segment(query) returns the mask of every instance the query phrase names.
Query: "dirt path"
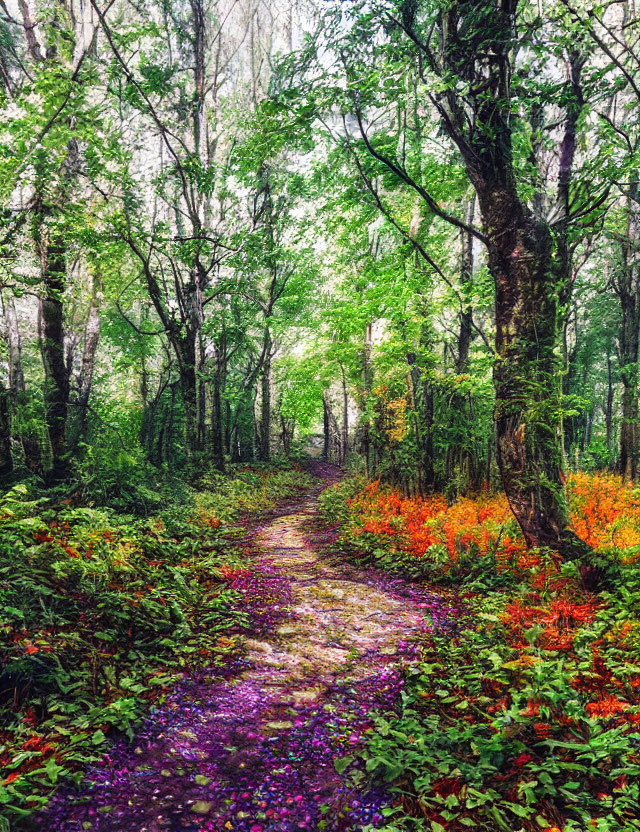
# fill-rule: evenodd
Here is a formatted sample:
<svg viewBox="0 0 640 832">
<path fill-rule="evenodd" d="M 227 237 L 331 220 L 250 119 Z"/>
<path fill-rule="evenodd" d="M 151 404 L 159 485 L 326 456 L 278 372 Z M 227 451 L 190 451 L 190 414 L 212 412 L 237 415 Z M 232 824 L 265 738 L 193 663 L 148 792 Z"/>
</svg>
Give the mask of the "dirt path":
<svg viewBox="0 0 640 832">
<path fill-rule="evenodd" d="M 412 638 L 424 628 L 424 611 L 436 611 L 439 599 L 397 582 L 335 562 L 326 546 L 327 536 L 316 524 L 317 492 L 282 516 L 270 520 L 252 536 L 256 552 L 253 574 L 239 578 L 237 588 L 249 596 L 261 591 L 265 614 L 280 620 L 274 627 L 260 628 L 248 640 L 246 658 L 231 678 L 201 678 L 181 686 L 147 724 L 132 747 L 116 749 L 109 766 L 93 771 L 82 794 L 58 798 L 48 814 L 57 832 L 158 832 L 164 830 L 199 832 L 293 832 L 297 830 L 360 830 L 380 824 L 384 794 L 357 789 L 358 774 L 347 780 L 336 773 L 335 760 L 356 750 L 370 725 L 369 713 L 392 703 L 401 689 L 401 665 L 412 657 Z"/>
</svg>

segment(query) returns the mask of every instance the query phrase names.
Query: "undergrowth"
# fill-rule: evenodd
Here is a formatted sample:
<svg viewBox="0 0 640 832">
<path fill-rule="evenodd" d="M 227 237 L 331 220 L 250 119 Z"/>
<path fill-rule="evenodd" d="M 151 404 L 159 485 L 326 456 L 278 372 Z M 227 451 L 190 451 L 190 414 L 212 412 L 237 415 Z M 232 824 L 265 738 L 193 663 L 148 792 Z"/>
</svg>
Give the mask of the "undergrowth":
<svg viewBox="0 0 640 832">
<path fill-rule="evenodd" d="M 240 648 L 240 633 L 247 622 L 231 577 L 247 563 L 232 538 L 242 533 L 233 525 L 244 516 L 256 514 L 310 486 L 311 480 L 303 471 L 238 469 L 232 476 L 203 475 L 184 499 L 149 517 L 120 514 L 115 509 L 77 505 L 77 495 L 56 504 L 18 484 L 0 497 L 0 824 L 8 825 L 42 807 L 58 784 L 66 778 L 80 779 L 84 768 L 102 757 L 111 736 L 123 733 L 130 737 L 144 713 L 162 700 L 178 678 L 203 668 L 222 668 Z"/>
<path fill-rule="evenodd" d="M 389 785 L 395 798 L 386 810 L 385 832 L 460 832 L 464 830 L 548 830 L 552 832 L 627 832 L 640 829 L 640 514 L 640 492 L 613 477 L 577 475 L 568 486 L 573 528 L 598 550 L 598 561 L 615 566 L 606 593 L 586 590 L 585 570 L 560 562 L 553 552 L 528 551 L 502 497 L 486 495 L 449 505 L 439 496 L 410 501 L 378 485 L 350 479 L 324 492 L 321 501 L 327 521 L 338 524 L 345 554 L 440 588 L 448 599 L 449 627 L 433 620 L 422 638 L 419 661 L 408 668 L 404 693 L 395 710 L 376 716 L 365 754 L 367 771 Z"/>
</svg>

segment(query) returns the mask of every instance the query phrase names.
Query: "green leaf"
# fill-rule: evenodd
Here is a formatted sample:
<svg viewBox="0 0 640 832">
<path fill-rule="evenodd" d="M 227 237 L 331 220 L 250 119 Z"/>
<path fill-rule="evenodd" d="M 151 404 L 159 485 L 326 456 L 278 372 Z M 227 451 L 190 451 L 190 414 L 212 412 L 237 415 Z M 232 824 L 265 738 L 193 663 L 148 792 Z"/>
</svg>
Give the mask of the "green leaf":
<svg viewBox="0 0 640 832">
<path fill-rule="evenodd" d="M 50 782 L 55 785 L 61 772 L 65 771 L 64 767 L 57 764 L 55 758 L 56 757 L 50 757 L 45 765 L 44 769 Z"/>
<path fill-rule="evenodd" d="M 92 738 L 92 744 L 97 745 L 102 744 L 106 739 L 104 732 L 100 728 L 93 733 Z"/>
<path fill-rule="evenodd" d="M 344 772 L 353 761 L 354 759 L 354 755 L 339 758 L 334 761 L 334 765 L 337 772 L 342 775 Z"/>
</svg>

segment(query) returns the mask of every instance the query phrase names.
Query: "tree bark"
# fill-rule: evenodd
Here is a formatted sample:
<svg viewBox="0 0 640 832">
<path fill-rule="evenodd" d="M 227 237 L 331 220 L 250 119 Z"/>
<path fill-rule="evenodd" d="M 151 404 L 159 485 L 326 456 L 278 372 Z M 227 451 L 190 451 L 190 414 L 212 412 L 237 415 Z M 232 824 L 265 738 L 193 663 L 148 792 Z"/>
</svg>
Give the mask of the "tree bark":
<svg viewBox="0 0 640 832">
<path fill-rule="evenodd" d="M 344 366 L 341 367 L 342 375 L 343 413 L 341 443 L 340 464 L 344 465 L 347 457 L 349 445 L 349 399 Z"/>
<path fill-rule="evenodd" d="M 13 460 L 11 450 L 11 421 L 9 399 L 10 394 L 3 384 L 0 384 L 0 478 L 9 475 L 13 469 Z"/>
<path fill-rule="evenodd" d="M 461 279 L 462 301 L 459 316 L 459 327 L 456 362 L 456 372 L 460 374 L 465 373 L 468 367 L 469 354 L 473 332 L 473 310 L 470 300 L 471 289 L 473 284 L 474 262 L 473 248 L 474 240 L 473 235 L 467 229 L 461 229 Z M 475 210 L 475 197 L 469 200 L 465 215 L 465 220 L 469 225 L 473 225 Z"/>
<path fill-rule="evenodd" d="M 280 413 L 281 429 L 281 441 L 284 455 L 288 458 L 291 453 L 291 446 L 295 432 L 295 422 L 291 419 L 287 419 Z"/>
<path fill-rule="evenodd" d="M 362 442 L 366 465 L 366 470 L 367 476 L 371 476 L 373 472 L 371 433 L 369 421 L 370 417 L 367 413 L 368 402 L 370 397 L 373 381 L 373 374 L 371 364 L 372 342 L 372 325 L 369 321 L 366 326 L 364 335 L 363 352 L 363 402 L 366 415 L 363 426 L 363 435 Z"/>
<path fill-rule="evenodd" d="M 75 444 L 86 439 L 88 410 L 92 387 L 97 352 L 100 336 L 100 317 L 101 281 L 98 274 L 94 274 L 90 306 L 85 327 L 83 348 L 81 364 L 78 380 L 78 426 L 76 435 Z"/>
<path fill-rule="evenodd" d="M 153 302 L 167 330 L 167 336 L 177 360 L 181 396 L 184 412 L 184 433 L 187 456 L 192 459 L 196 455 L 198 448 L 198 398 L 197 375 L 197 346 L 198 330 L 188 323 L 183 322 L 181 326 L 176 326 L 171 323 L 163 302 L 157 304 Z"/>
<path fill-rule="evenodd" d="M 9 296 L 5 301 L 5 315 L 7 330 L 7 338 L 9 354 L 9 387 L 13 394 L 17 396 L 23 395 L 26 391 L 25 381 L 22 360 L 22 346 L 15 303 L 13 297 Z"/>
<path fill-rule="evenodd" d="M 558 439 L 560 404 L 556 393 L 559 367 L 555 349 L 557 342 L 558 301 L 557 280 L 552 259 L 551 234 L 546 224 L 533 218 L 520 202 L 513 188 L 493 188 L 478 192 L 484 228 L 488 241 L 489 265 L 496 287 L 496 361 L 494 371 L 498 460 L 505 492 L 528 545 L 550 547 L 570 557 L 580 549 L 578 539 L 568 529 L 568 512 L 563 492 L 561 447 Z"/>
<path fill-rule="evenodd" d="M 213 380 L 212 405 L 212 461 L 215 468 L 219 471 L 225 472 L 225 456 L 224 452 L 225 440 L 225 434 L 223 414 L 222 392 L 223 384 L 222 376 L 223 370 L 221 357 L 217 357 Z"/>
<path fill-rule="evenodd" d="M 25 463 L 28 469 L 34 473 L 40 474 L 42 465 L 40 441 L 37 433 L 30 424 L 20 424 L 20 412 L 27 402 L 25 379 L 22 358 L 22 342 L 14 299 L 11 295 L 4 300 L 9 358 L 9 388 L 12 437 L 22 445 Z"/>
<path fill-rule="evenodd" d="M 261 379 L 261 408 L 260 431 L 258 457 L 261 462 L 269 462 L 271 457 L 271 363 L 272 357 L 271 352 L 272 346 L 270 330 L 267 322 L 267 326 L 264 337 L 265 341 L 264 358 Z"/>
<path fill-rule="evenodd" d="M 327 399 L 327 391 L 323 391 L 322 399 L 323 403 L 323 444 L 322 459 L 326 462 L 330 462 L 330 424 L 329 407 Z"/>
<path fill-rule="evenodd" d="M 67 455 L 66 430 L 70 386 L 64 351 L 64 325 L 63 294 L 66 283 L 66 251 L 63 241 L 55 237 L 39 218 L 36 235 L 40 256 L 41 272 L 44 294 L 40 300 L 40 345 L 45 377 L 44 388 L 45 418 L 50 442 L 51 456 L 51 467 L 47 474 L 53 482 L 67 477 L 70 469 Z"/>
<path fill-rule="evenodd" d="M 198 442 L 197 425 L 198 417 L 197 394 L 197 386 L 195 366 L 188 357 L 180 365 L 180 383 L 181 393 L 184 409 L 185 431 L 186 450 L 189 457 L 193 458 L 197 452 Z M 195 363 L 195 353 L 192 357 Z"/>
<path fill-rule="evenodd" d="M 613 415 L 614 391 L 612 367 L 611 356 L 607 355 L 607 393 L 605 409 L 606 446 L 609 454 L 611 453 L 613 446 Z"/>
</svg>

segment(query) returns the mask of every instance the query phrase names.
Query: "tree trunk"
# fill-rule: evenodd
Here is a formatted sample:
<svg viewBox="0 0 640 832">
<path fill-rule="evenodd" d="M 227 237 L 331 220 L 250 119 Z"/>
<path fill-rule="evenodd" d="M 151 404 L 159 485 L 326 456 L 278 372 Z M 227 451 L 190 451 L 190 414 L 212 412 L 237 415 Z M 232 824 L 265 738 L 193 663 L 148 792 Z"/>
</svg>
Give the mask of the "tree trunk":
<svg viewBox="0 0 640 832">
<path fill-rule="evenodd" d="M 12 419 L 12 435 L 21 443 L 24 453 L 25 463 L 28 469 L 34 473 L 41 473 L 42 464 L 40 443 L 38 435 L 31 425 L 20 425 L 20 410 L 26 403 L 26 389 L 22 358 L 22 344 L 14 298 L 10 295 L 5 301 L 5 312 L 9 358 L 9 388 Z"/>
<path fill-rule="evenodd" d="M 327 444 L 327 461 L 340 463 L 342 446 L 341 435 L 338 424 L 332 409 L 328 391 L 324 391 L 323 400 L 324 412 L 326 420 L 326 428 L 325 441 Z"/>
<path fill-rule="evenodd" d="M 411 418 L 416 446 L 418 450 L 418 463 L 416 466 L 416 477 L 415 486 L 416 494 L 421 497 L 425 497 L 425 491 L 423 477 L 423 470 L 421 450 L 423 446 L 423 441 L 417 402 L 417 396 L 416 392 L 418 387 L 419 371 L 414 363 L 415 359 L 415 353 L 407 355 L 407 360 L 409 367 L 407 374 L 407 388 L 409 395 L 409 405 L 411 414 Z"/>
<path fill-rule="evenodd" d="M 346 461 L 349 444 L 349 402 L 348 391 L 344 367 L 341 367 L 342 373 L 343 410 L 341 445 L 340 464 L 344 465 Z"/>
<path fill-rule="evenodd" d="M 620 451 L 619 466 L 620 472 L 624 479 L 631 481 L 635 480 L 637 475 L 638 457 L 638 404 L 637 387 L 625 383 L 623 378 L 622 407 L 622 417 L 620 433 Z"/>
<path fill-rule="evenodd" d="M 423 412 L 424 426 L 422 433 L 422 459 L 424 474 L 424 484 L 427 491 L 433 492 L 436 488 L 435 452 L 434 439 L 435 417 L 435 408 L 433 384 L 429 380 L 425 380 L 421 386 L 421 408 Z"/>
<path fill-rule="evenodd" d="M 225 411 L 224 428 L 224 441 L 225 453 L 230 456 L 232 455 L 232 413 L 231 402 L 226 398 L 224 406 Z"/>
<path fill-rule="evenodd" d="M 528 545 L 536 547 L 551 547 L 570 559 L 589 549 L 568 528 L 568 511 L 564 495 L 561 466 L 562 456 L 559 441 L 560 402 L 558 398 L 558 359 L 555 353 L 558 331 L 558 283 L 551 252 L 551 234 L 546 224 L 535 220 L 520 202 L 513 189 L 504 187 L 478 191 L 489 256 L 489 267 L 495 281 L 496 357 L 494 372 L 496 399 L 495 411 L 498 460 L 505 492 Z"/>
<path fill-rule="evenodd" d="M 255 388 L 244 393 L 237 403 L 232 432 L 232 459 L 234 463 L 251 461 L 255 459 L 256 439 L 255 398 L 256 400 Z"/>
<path fill-rule="evenodd" d="M 0 384 L 0 478 L 9 475 L 13 469 L 13 462 L 11 450 L 11 422 L 9 400 L 9 391 L 5 388 L 3 384 Z"/>
<path fill-rule="evenodd" d="M 469 299 L 473 282 L 474 263 L 473 250 L 473 235 L 464 228 L 461 232 L 461 277 L 462 303 L 459 315 L 459 327 L 456 363 L 456 373 L 461 374 L 467 371 L 470 347 L 472 340 L 473 326 L 473 311 Z M 469 226 L 473 224 L 475 209 L 475 197 L 468 202 L 465 219 Z"/>
<path fill-rule="evenodd" d="M 613 415 L 614 391 L 612 367 L 611 356 L 607 355 L 607 394 L 605 412 L 606 444 L 608 453 L 611 454 L 613 446 Z"/>
<path fill-rule="evenodd" d="M 189 458 L 193 459 L 196 455 L 198 450 L 198 397 L 196 364 L 197 360 L 196 347 L 197 331 L 189 326 L 184 326 L 184 333 L 180 336 L 174 333 L 168 333 L 178 361 L 181 399 L 183 403 L 186 452 Z"/>
<path fill-rule="evenodd" d="M 164 441 L 162 445 L 161 460 L 164 463 L 169 463 L 172 458 L 172 448 L 174 443 L 175 423 L 176 401 L 176 390 L 177 386 L 174 382 L 171 386 L 171 393 L 170 404 L 167 409 L 168 415 L 164 429 Z"/>
<path fill-rule="evenodd" d="M 201 367 L 198 372 L 197 387 L 197 427 L 196 446 L 198 451 L 202 451 L 206 446 L 207 437 L 206 420 L 207 398 L 207 385 L 205 379 L 202 374 L 204 371 L 204 366 L 201 361 Z"/>
<path fill-rule="evenodd" d="M 259 460 L 263 462 L 269 462 L 271 457 L 270 441 L 271 436 L 271 338 L 268 323 L 265 335 L 264 363 L 262 368 L 261 385 L 261 417 L 258 456 Z"/>
<path fill-rule="evenodd" d="M 212 437 L 212 459 L 214 467 L 219 471 L 224 472 L 225 468 L 225 456 L 224 452 L 225 438 L 222 399 L 222 375 L 223 369 L 221 365 L 221 360 L 217 358 L 213 382 Z"/>
<path fill-rule="evenodd" d="M 41 224 L 38 230 L 38 238 L 44 294 L 40 302 L 41 327 L 40 332 L 40 345 L 44 371 L 44 393 L 45 415 L 51 450 L 51 467 L 47 477 L 53 481 L 64 479 L 69 473 L 66 440 L 66 430 L 69 395 L 69 378 L 65 361 L 64 346 L 64 327 L 63 296 L 66 280 L 66 252 L 63 240 L 45 237 L 47 232 Z"/>
<path fill-rule="evenodd" d="M 517 56 L 518 0 L 503 2 L 480 0 L 456 0 L 438 5 L 430 26 L 425 28 L 416 3 L 404 3 L 400 26 L 417 46 L 416 61 L 430 60 L 431 69 L 446 81 L 441 92 L 430 96 L 444 129 L 458 149 L 477 197 L 490 270 L 495 284 L 496 340 L 495 385 L 498 458 L 506 495 L 529 546 L 548 546 L 571 558 L 591 550 L 568 529 L 568 513 L 561 476 L 560 409 L 556 347 L 559 319 L 566 306 L 571 283 L 568 268 L 571 258 L 567 235 L 577 123 L 584 103 L 581 87 L 582 52 L 567 54 L 568 73 L 563 104 L 563 135 L 559 146 L 554 250 L 551 229 L 545 219 L 536 219 L 521 199 L 513 157 L 513 120 L 512 80 Z M 432 197 L 419 184 L 417 188 L 431 209 L 461 229 L 469 226 L 438 208 Z M 399 168 L 376 149 L 362 136 L 370 152 L 398 174 Z M 361 112 L 356 112 L 363 133 Z"/>
<path fill-rule="evenodd" d="M 371 364 L 372 340 L 372 327 L 371 323 L 367 323 L 364 336 L 363 353 L 363 380 L 364 392 L 363 399 L 365 414 L 365 418 L 363 426 L 363 439 L 362 441 L 366 464 L 366 470 L 367 476 L 372 476 L 373 472 L 373 468 L 371 454 L 371 435 L 368 411 L 368 402 L 370 397 L 373 380 L 373 376 Z"/>
<path fill-rule="evenodd" d="M 78 382 L 78 426 L 75 443 L 86 440 L 89 399 L 91 394 L 96 358 L 100 335 L 100 318 L 101 282 L 98 275 L 93 275 L 93 281 L 91 303 L 85 327 L 83 350 L 81 366 Z"/>
<path fill-rule="evenodd" d="M 323 444 L 322 459 L 326 462 L 330 462 L 330 424 L 329 407 L 327 399 L 327 391 L 323 391 L 322 402 L 323 400 Z"/>
<path fill-rule="evenodd" d="M 280 417 L 281 421 L 281 441 L 285 457 L 289 457 L 291 453 L 291 445 L 293 440 L 295 429 L 295 424 L 293 420 L 287 420 L 281 413 Z"/>
<path fill-rule="evenodd" d="M 7 336 L 9 355 L 9 387 L 12 393 L 17 396 L 23 395 L 26 391 L 24 373 L 22 363 L 22 347 L 17 315 L 15 304 L 13 297 L 9 296 L 5 301 L 5 314 L 7 330 Z"/>
<path fill-rule="evenodd" d="M 197 449 L 197 390 L 195 372 L 193 365 L 183 365 L 180 370 L 181 392 L 184 409 L 186 450 L 189 456 L 193 458 Z"/>
</svg>

